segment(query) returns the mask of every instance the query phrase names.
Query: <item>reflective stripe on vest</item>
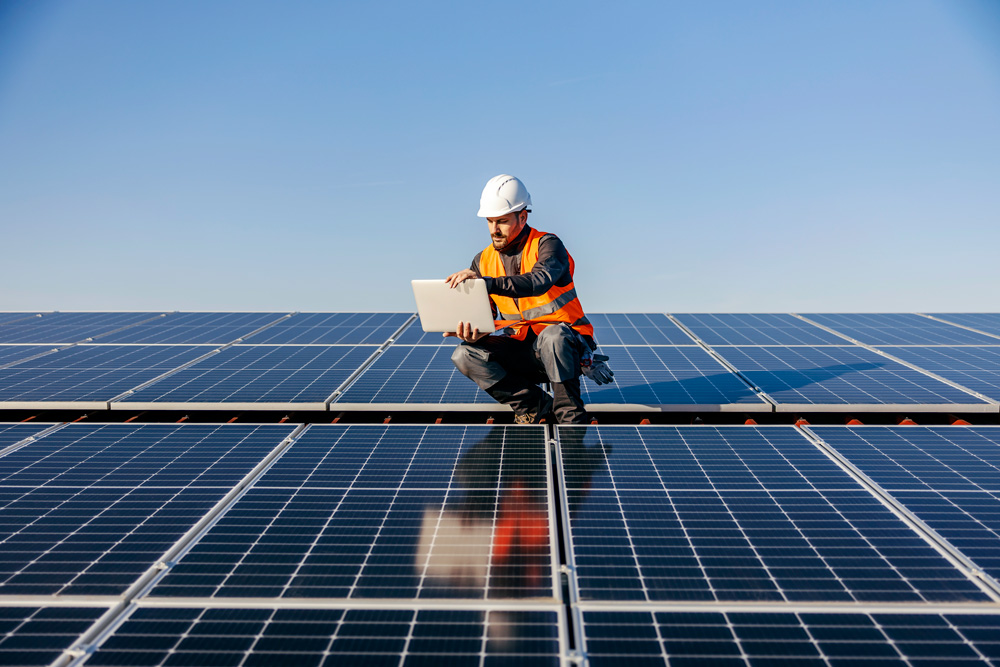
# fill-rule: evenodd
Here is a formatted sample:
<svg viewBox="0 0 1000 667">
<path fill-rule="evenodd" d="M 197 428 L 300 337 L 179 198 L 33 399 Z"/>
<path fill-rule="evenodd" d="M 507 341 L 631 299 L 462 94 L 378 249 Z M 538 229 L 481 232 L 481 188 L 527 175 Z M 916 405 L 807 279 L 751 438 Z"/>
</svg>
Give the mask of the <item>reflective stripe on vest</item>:
<svg viewBox="0 0 1000 667">
<path fill-rule="evenodd" d="M 546 326 L 558 323 L 566 323 L 579 333 L 593 336 L 593 328 L 582 309 L 572 281 L 575 267 L 574 260 L 569 255 L 570 284 L 560 287 L 554 285 L 542 295 L 516 299 L 509 297 L 490 294 L 500 318 L 495 321 L 496 328 L 512 327 L 514 331 L 514 337 L 521 340 L 525 338 L 529 329 L 537 334 Z M 490 244 L 481 254 L 479 268 L 481 276 L 498 278 L 506 275 L 500 255 Z M 546 233 L 532 229 L 522 251 L 521 260 L 521 274 L 529 273 L 537 261 L 539 241 Z"/>
</svg>

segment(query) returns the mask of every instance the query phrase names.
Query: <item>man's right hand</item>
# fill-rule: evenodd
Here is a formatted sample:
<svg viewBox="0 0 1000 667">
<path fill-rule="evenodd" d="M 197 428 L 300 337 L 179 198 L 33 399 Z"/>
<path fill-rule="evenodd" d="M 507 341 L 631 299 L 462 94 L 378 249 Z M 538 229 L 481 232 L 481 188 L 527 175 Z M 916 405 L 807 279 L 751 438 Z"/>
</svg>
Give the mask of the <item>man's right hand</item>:
<svg viewBox="0 0 1000 667">
<path fill-rule="evenodd" d="M 451 288 L 455 288 L 461 283 L 469 279 L 473 279 L 477 277 L 476 272 L 470 269 L 465 269 L 465 270 L 452 274 L 445 279 Z"/>
<path fill-rule="evenodd" d="M 444 332 L 443 337 L 457 337 L 468 343 L 473 343 L 490 334 L 488 333 L 483 333 L 477 328 L 473 329 L 471 323 L 465 322 L 459 322 L 455 332 Z"/>
</svg>

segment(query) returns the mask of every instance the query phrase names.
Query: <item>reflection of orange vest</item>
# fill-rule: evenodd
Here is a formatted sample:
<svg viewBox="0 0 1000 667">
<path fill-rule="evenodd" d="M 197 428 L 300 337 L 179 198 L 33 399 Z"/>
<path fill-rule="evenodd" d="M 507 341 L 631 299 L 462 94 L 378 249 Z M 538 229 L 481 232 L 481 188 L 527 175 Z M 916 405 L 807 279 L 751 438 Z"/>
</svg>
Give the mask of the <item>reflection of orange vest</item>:
<svg viewBox="0 0 1000 667">
<path fill-rule="evenodd" d="M 593 328 L 583 311 L 572 281 L 575 263 L 570 255 L 569 259 L 570 283 L 561 287 L 553 285 L 544 295 L 516 298 L 490 294 L 498 312 L 498 318 L 495 322 L 496 328 L 513 327 L 515 339 L 524 340 L 529 329 L 537 334 L 546 326 L 557 323 L 566 323 L 579 333 L 593 337 Z M 481 254 L 479 264 L 480 274 L 484 277 L 502 277 L 506 275 L 500 255 L 490 244 Z M 537 261 L 539 241 L 545 233 L 532 228 L 521 253 L 521 274 L 529 273 Z"/>
</svg>

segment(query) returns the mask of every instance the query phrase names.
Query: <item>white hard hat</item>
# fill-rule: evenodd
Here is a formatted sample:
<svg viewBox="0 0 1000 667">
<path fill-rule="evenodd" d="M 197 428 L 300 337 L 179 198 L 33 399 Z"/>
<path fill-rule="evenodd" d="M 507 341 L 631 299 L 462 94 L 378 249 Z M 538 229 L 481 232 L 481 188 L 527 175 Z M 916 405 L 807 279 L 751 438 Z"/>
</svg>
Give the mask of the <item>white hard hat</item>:
<svg viewBox="0 0 1000 667">
<path fill-rule="evenodd" d="M 501 174 L 490 179 L 483 190 L 480 201 L 480 206 L 477 216 L 490 218 L 498 217 L 527 208 L 531 206 L 531 198 L 523 183 L 516 177 L 505 174 Z"/>
</svg>

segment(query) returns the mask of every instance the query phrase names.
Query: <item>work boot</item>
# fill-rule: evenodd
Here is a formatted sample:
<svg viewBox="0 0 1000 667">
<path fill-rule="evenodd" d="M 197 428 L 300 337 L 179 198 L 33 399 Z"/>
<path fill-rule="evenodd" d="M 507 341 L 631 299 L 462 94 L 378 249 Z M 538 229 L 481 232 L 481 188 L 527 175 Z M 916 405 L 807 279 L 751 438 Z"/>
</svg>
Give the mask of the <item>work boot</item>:
<svg viewBox="0 0 1000 667">
<path fill-rule="evenodd" d="M 551 422 L 553 418 L 552 408 L 553 404 L 553 398 L 547 393 L 542 391 L 540 405 L 536 411 L 522 414 L 515 414 L 514 421 L 515 424 L 537 424 L 544 420 Z"/>
<path fill-rule="evenodd" d="M 591 421 L 587 414 L 581 394 L 580 377 L 578 377 L 561 383 L 557 382 L 551 382 L 554 398 L 554 414 L 559 424 L 587 424 Z"/>
</svg>

